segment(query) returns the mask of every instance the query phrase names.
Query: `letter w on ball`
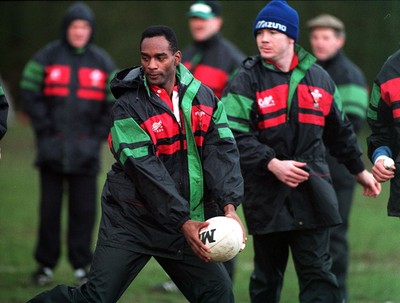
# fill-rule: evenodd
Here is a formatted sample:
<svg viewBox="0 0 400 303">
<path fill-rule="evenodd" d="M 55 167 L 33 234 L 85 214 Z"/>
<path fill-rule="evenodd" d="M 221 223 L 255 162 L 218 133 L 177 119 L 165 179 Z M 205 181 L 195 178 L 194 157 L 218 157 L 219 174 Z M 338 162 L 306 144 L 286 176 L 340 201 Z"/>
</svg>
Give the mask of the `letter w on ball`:
<svg viewBox="0 0 400 303">
<path fill-rule="evenodd" d="M 210 243 L 212 243 L 216 242 L 216 241 L 214 236 L 216 228 L 211 230 L 207 230 L 199 234 L 200 236 L 200 240 L 205 244 Z"/>
</svg>

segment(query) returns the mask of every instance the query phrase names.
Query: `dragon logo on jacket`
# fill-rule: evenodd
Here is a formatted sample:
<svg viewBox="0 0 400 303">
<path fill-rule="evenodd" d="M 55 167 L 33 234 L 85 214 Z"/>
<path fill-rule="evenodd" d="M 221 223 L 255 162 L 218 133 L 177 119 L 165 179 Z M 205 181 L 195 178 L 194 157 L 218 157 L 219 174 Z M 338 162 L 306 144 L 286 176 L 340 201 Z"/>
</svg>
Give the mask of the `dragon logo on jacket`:
<svg viewBox="0 0 400 303">
<path fill-rule="evenodd" d="M 204 116 L 202 115 L 205 115 L 205 112 L 200 110 L 196 112 L 195 111 L 195 115 L 199 117 L 200 119 Z"/>
<path fill-rule="evenodd" d="M 198 128 L 201 129 L 202 129 L 203 123 L 202 125 L 202 120 L 203 116 L 207 113 L 203 112 L 205 111 L 199 110 L 194 113 L 195 115 L 195 116 L 199 117 L 198 118 Z"/>
<path fill-rule="evenodd" d="M 313 98 L 313 104 L 315 108 L 320 108 L 320 106 L 319 102 L 322 96 L 322 95 L 318 89 L 314 89 L 314 91 L 310 92 Z"/>
</svg>

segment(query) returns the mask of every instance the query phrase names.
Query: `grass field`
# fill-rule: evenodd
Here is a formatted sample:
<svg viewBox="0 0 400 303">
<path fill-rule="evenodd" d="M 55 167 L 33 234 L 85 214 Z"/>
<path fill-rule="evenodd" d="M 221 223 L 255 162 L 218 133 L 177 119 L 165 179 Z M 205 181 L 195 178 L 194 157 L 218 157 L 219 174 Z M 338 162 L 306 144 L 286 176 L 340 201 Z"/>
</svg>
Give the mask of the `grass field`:
<svg viewBox="0 0 400 303">
<path fill-rule="evenodd" d="M 27 123 L 17 123 L 10 126 L 9 131 L 1 142 L 2 156 L 0 163 L 0 303 L 16 303 L 25 302 L 39 292 L 46 289 L 32 287 L 25 284 L 27 278 L 35 268 L 33 253 L 36 237 L 38 217 L 38 188 L 37 171 L 32 165 L 35 153 L 32 133 Z M 398 219 L 387 217 L 386 208 L 388 185 L 384 183 L 382 195 L 377 199 L 369 199 L 362 196 L 358 186 L 351 217 L 350 235 L 351 261 L 349 279 L 350 303 L 400 303 L 400 223 Z M 181 294 L 156 294 L 149 292 L 148 288 L 156 283 L 164 281 L 166 277 L 156 262 L 151 261 L 145 268 L 119 301 L 125 303 L 180 303 L 187 302 Z M 243 303 L 249 302 L 247 289 L 252 268 L 252 252 L 251 237 L 249 237 L 248 245 L 238 258 L 234 288 L 236 302 Z M 298 302 L 297 297 L 298 287 L 292 264 L 289 262 L 281 302 L 286 303 Z M 72 270 L 66 260 L 65 245 L 60 263 L 56 269 L 54 284 L 72 284 Z M 99 177 L 99 192 L 101 189 L 105 175 L 112 161 L 110 154 L 104 145 L 103 158 L 103 171 Z"/>
</svg>

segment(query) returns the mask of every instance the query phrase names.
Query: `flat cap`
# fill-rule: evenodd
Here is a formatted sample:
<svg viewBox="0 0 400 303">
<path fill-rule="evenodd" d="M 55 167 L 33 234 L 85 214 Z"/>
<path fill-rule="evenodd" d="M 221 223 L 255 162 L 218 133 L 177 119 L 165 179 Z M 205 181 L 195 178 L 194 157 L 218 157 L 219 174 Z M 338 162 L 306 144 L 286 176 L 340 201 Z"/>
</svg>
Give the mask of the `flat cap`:
<svg viewBox="0 0 400 303">
<path fill-rule="evenodd" d="M 340 31 L 344 31 L 345 27 L 343 22 L 337 18 L 331 15 L 327 14 L 322 14 L 312 19 L 307 22 L 307 28 L 310 30 L 317 27 L 325 27 L 334 29 Z"/>
</svg>

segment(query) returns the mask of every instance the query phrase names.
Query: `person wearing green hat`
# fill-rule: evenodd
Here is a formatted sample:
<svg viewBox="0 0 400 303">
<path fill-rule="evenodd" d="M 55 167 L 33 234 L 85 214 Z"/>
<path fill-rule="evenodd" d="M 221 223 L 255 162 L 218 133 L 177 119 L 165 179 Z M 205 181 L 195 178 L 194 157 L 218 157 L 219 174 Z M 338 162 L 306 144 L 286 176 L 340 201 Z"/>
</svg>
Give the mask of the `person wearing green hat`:
<svg viewBox="0 0 400 303">
<path fill-rule="evenodd" d="M 216 1 L 198 1 L 191 5 L 188 13 L 189 21 L 189 26 L 193 42 L 182 50 L 182 62 L 193 74 L 195 78 L 199 80 L 205 85 L 211 88 L 216 96 L 220 98 L 225 88 L 230 77 L 237 69 L 246 57 L 239 48 L 224 37 L 221 32 L 223 21 L 220 4 Z"/>
</svg>

